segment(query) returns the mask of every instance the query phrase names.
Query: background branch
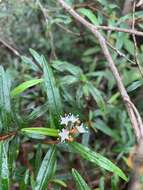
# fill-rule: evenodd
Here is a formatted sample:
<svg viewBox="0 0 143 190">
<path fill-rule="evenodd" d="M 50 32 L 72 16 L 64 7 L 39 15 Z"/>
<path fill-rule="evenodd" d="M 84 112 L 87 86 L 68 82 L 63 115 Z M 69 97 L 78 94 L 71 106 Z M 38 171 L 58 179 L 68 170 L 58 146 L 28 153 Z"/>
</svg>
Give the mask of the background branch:
<svg viewBox="0 0 143 190">
<path fill-rule="evenodd" d="M 140 62 L 138 58 L 138 50 L 136 38 L 135 34 L 132 34 L 134 43 L 134 60 L 136 64 L 137 65 L 142 78 L 143 78 L 143 72 L 142 68 L 140 64 Z M 135 13 L 136 1 L 134 1 L 133 4 L 133 8 L 132 23 L 132 30 L 135 30 Z"/>
<path fill-rule="evenodd" d="M 97 27 L 91 24 L 87 21 L 75 11 L 66 3 L 65 4 L 64 0 L 58 0 L 58 1 L 61 5 L 64 8 L 77 20 L 81 23 L 93 33 L 98 40 L 101 47 L 104 55 L 109 65 L 110 69 L 112 72 L 117 83 L 117 85 L 122 97 L 127 110 L 132 124 L 132 126 L 135 132 L 135 134 L 137 138 L 138 142 L 142 137 L 142 131 L 141 133 L 142 127 L 142 121 L 141 124 L 136 116 L 135 111 L 132 105 L 134 105 L 131 101 L 129 95 L 128 95 L 126 90 L 124 86 L 118 71 L 113 60 L 111 55 L 108 49 L 105 38 L 102 35 L 98 30 L 99 28 L 103 28 L 101 27 Z M 134 32 L 135 35 L 135 31 L 131 31 Z"/>
<path fill-rule="evenodd" d="M 100 29 L 110 31 L 122 32 L 136 35 L 141 36 L 143 36 L 143 32 L 137 31 L 139 30 L 128 29 L 115 27 L 105 26 L 94 26 L 98 31 Z"/>
<path fill-rule="evenodd" d="M 20 53 L 13 47 L 6 42 L 2 39 L 0 39 L 0 43 L 2 44 L 7 48 L 13 53 L 17 56 L 20 57 Z"/>
</svg>

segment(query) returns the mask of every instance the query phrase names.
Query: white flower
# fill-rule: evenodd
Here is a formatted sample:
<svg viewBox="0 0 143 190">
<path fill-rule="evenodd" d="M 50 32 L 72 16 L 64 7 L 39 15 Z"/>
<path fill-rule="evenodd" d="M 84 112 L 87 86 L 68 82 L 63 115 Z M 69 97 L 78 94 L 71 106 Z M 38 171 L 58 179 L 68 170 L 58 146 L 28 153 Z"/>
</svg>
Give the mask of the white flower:
<svg viewBox="0 0 143 190">
<path fill-rule="evenodd" d="M 76 117 L 72 114 L 73 115 L 70 114 L 68 115 L 64 116 L 66 117 L 61 117 L 61 122 L 59 122 L 63 125 L 66 125 L 67 126 L 69 122 L 74 123 L 78 121 L 79 119 L 80 118 Z"/>
<path fill-rule="evenodd" d="M 64 141 L 69 139 L 69 131 L 66 129 L 61 129 L 63 130 L 59 133 L 60 139 L 61 137 L 61 142 L 65 142 Z"/>
<path fill-rule="evenodd" d="M 73 123 L 77 122 L 79 119 L 80 118 L 76 117 L 72 114 L 73 115 L 69 115 L 69 121 Z"/>
<path fill-rule="evenodd" d="M 67 127 L 69 120 L 69 115 L 68 115 L 64 117 L 61 117 L 61 122 L 59 122 L 63 125 L 66 125 Z"/>
<path fill-rule="evenodd" d="M 83 124 L 79 125 L 81 126 L 75 126 L 79 133 L 87 133 L 87 129 L 86 131 L 85 128 L 84 129 Z"/>
</svg>

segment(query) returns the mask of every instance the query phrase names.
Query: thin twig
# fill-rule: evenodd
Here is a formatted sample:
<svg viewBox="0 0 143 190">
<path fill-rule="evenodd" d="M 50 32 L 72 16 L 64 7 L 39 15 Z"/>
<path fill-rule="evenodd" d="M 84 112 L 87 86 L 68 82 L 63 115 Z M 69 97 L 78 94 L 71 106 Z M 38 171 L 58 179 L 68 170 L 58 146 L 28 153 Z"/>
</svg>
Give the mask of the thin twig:
<svg viewBox="0 0 143 190">
<path fill-rule="evenodd" d="M 52 31 L 51 30 L 47 33 L 49 33 L 51 48 L 51 51 L 54 57 L 57 59 L 56 53 L 55 50 L 54 41 Z M 49 20 L 51 19 L 48 14 L 46 14 L 44 9 L 40 1 L 38 0 L 37 3 L 44 17 L 45 21 L 47 25 L 49 24 Z"/>
<path fill-rule="evenodd" d="M 13 53 L 20 58 L 21 58 L 21 54 L 14 48 L 6 42 L 4 40 L 0 39 L 0 43 L 1 43 Z M 42 69 L 42 67 L 37 63 L 32 61 L 32 63 L 36 65 L 41 71 Z"/>
<path fill-rule="evenodd" d="M 12 52 L 17 56 L 20 57 L 20 53 L 14 48 L 2 39 L 0 39 L 0 43 L 2 44 Z"/>
<path fill-rule="evenodd" d="M 48 16 L 48 13 L 47 14 L 48 10 L 43 8 L 42 4 L 40 2 L 39 0 L 37 1 L 37 3 L 43 15 L 46 22 L 46 23 L 48 23 L 48 20 L 47 17 L 50 17 Z M 79 33 L 75 33 L 65 27 L 62 24 L 59 23 L 54 23 L 67 32 L 68 33 L 79 36 L 80 34 Z M 46 11 L 45 10 L 46 10 Z M 46 12 L 47 11 L 47 12 Z"/>
<path fill-rule="evenodd" d="M 121 52 L 116 48 L 113 46 L 107 41 L 106 40 L 107 45 L 112 49 L 120 56 L 124 58 L 128 61 L 133 64 L 137 64 L 136 63 L 128 58 L 125 54 Z M 70 30 L 59 23 L 56 23 L 56 24 L 68 33 L 78 36 L 80 36 L 80 34 L 78 33 L 76 33 Z M 40 8 L 43 14 L 46 21 L 47 23 L 47 17 L 45 11 L 44 11 L 42 6 L 39 0 L 37 1 Z M 89 7 L 95 3 L 87 4 L 89 3 L 86 3 L 81 5 L 79 4 L 80 5 L 75 5 L 74 8 L 77 8 L 83 6 L 81 7 L 89 6 Z M 98 25 L 97 27 L 99 27 Z"/>
<path fill-rule="evenodd" d="M 61 5 L 64 8 L 77 20 L 81 23 L 93 33 L 98 40 L 103 52 L 106 59 L 109 65 L 110 69 L 112 72 L 115 79 L 117 83 L 117 85 L 122 97 L 127 110 L 132 124 L 132 126 L 135 132 L 137 139 L 138 143 L 142 137 L 143 138 L 141 133 L 140 131 L 140 127 L 138 123 L 139 122 L 137 118 L 133 108 L 129 102 L 131 102 L 129 95 L 128 95 L 123 83 L 120 76 L 115 64 L 109 51 L 107 46 L 105 38 L 102 35 L 97 29 L 94 25 L 91 24 L 87 21 L 81 16 L 72 9 L 68 4 L 63 1 L 65 0 L 58 0 L 58 1 Z"/>
<path fill-rule="evenodd" d="M 58 144 L 60 142 L 57 140 L 45 140 L 41 143 L 46 144 Z"/>
<path fill-rule="evenodd" d="M 18 131 L 14 131 L 7 134 L 4 134 L 0 135 L 0 141 L 3 141 L 8 139 L 13 136 L 13 137 L 16 136 L 17 132 Z"/>
<path fill-rule="evenodd" d="M 143 36 L 143 32 L 137 31 L 139 30 L 128 29 L 116 27 L 104 26 L 94 26 L 96 30 L 102 29 L 103 30 L 111 31 L 122 32 L 132 34 L 139 36 Z"/>
<path fill-rule="evenodd" d="M 140 62 L 138 58 L 138 50 L 136 38 L 135 34 L 132 34 L 133 39 L 134 43 L 134 56 L 135 62 L 138 67 L 140 73 L 143 79 L 143 73 L 142 66 L 141 68 Z M 134 1 L 133 3 L 133 7 L 132 22 L 132 30 L 135 30 L 135 13 L 136 1 Z"/>
<path fill-rule="evenodd" d="M 61 24 L 59 23 L 54 23 L 57 25 L 61 28 L 68 33 L 73 35 L 80 36 L 80 33 L 77 33 L 72 31 L 65 27 Z"/>
<path fill-rule="evenodd" d="M 120 56 L 124 58 L 128 61 L 133 64 L 137 64 L 135 62 L 131 60 L 123 53 L 113 46 L 112 45 L 112 44 L 107 41 L 106 40 L 106 44 L 112 49 Z"/>
<path fill-rule="evenodd" d="M 140 132 L 142 135 L 143 138 L 143 126 L 142 128 L 143 124 L 142 119 L 137 109 L 133 103 L 129 100 L 128 99 L 126 100 L 125 98 L 125 102 L 126 101 L 132 106 L 132 110 L 133 109 L 135 114 L 137 118 L 140 129 Z"/>
</svg>

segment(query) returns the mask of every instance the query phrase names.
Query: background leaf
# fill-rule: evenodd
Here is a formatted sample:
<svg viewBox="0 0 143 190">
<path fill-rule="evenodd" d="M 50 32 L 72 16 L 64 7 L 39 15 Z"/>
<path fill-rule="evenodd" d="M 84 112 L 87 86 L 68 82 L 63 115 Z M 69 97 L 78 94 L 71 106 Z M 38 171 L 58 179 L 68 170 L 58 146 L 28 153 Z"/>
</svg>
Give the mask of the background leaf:
<svg viewBox="0 0 143 190">
<path fill-rule="evenodd" d="M 5 142 L 1 141 L 0 144 L 0 190 L 10 190 L 9 183 L 9 174 L 8 159 L 7 153 L 8 151 L 8 142 Z"/>
<path fill-rule="evenodd" d="M 0 131 L 2 131 L 2 129 L 6 130 L 6 131 L 8 130 L 11 118 L 11 110 L 10 93 L 10 87 L 9 78 L 5 71 L 4 70 L 2 66 L 0 66 Z"/>
<path fill-rule="evenodd" d="M 120 139 L 119 134 L 117 133 L 118 132 L 112 129 L 103 122 L 103 121 L 99 119 L 94 123 L 93 124 L 93 128 L 99 129 L 101 131 L 107 135 L 108 135 L 113 138 L 117 141 L 121 140 Z"/>
<path fill-rule="evenodd" d="M 65 61 L 55 60 L 56 61 L 52 61 L 52 67 L 53 67 L 57 70 L 62 72 L 67 71 L 73 75 L 78 76 L 82 73 L 82 69 L 81 71 L 80 67 L 76 66 Z"/>
<path fill-rule="evenodd" d="M 86 147 L 81 144 L 74 142 L 72 143 L 69 144 L 69 145 L 75 153 L 81 154 L 80 155 L 80 156 L 89 161 L 105 169 L 114 173 L 119 176 L 123 179 L 127 181 L 127 178 L 120 168 L 119 168 L 108 159 L 100 154 L 95 152 L 91 150 L 87 147 Z"/>
<path fill-rule="evenodd" d="M 59 131 L 60 130 L 49 128 L 38 127 L 34 128 L 25 128 L 21 129 L 21 133 L 22 132 L 30 134 L 32 133 L 33 134 L 45 135 L 54 137 L 58 137 Z"/>
<path fill-rule="evenodd" d="M 56 160 L 56 147 L 54 146 L 52 146 L 48 151 L 43 160 L 39 170 L 38 174 L 36 178 L 36 182 L 35 185 L 34 190 L 45 190 L 48 186 L 49 181 L 53 176 L 53 172 Z"/>
<path fill-rule="evenodd" d="M 55 78 L 54 78 L 52 70 L 49 65 L 46 61 L 43 55 L 41 58 L 43 64 L 44 78 L 45 89 L 47 94 L 49 107 L 50 112 L 54 115 L 59 116 L 61 114 L 62 110 L 61 98 L 60 95 L 58 87 L 57 89 Z"/>
<path fill-rule="evenodd" d="M 140 81 L 136 81 L 132 83 L 132 84 L 128 86 L 127 91 L 130 92 L 134 91 L 135 90 L 141 86 L 143 85 L 143 81 L 142 80 Z"/>
<path fill-rule="evenodd" d="M 30 48 L 29 50 L 32 55 L 36 61 L 37 63 L 41 64 L 41 57 L 34 49 Z"/>
<path fill-rule="evenodd" d="M 89 91 L 92 96 L 101 110 L 104 111 L 105 111 L 106 108 L 104 100 L 99 90 L 93 86 L 94 85 L 90 83 L 88 84 L 89 88 Z"/>
<path fill-rule="evenodd" d="M 33 86 L 43 82 L 43 79 L 34 79 L 27 81 L 22 83 L 22 84 L 19 85 L 11 91 L 11 96 L 14 97 L 20 94 L 26 90 L 27 89 Z"/>
<path fill-rule="evenodd" d="M 79 8 L 78 11 L 79 12 L 81 13 L 89 19 L 93 24 L 98 25 L 99 25 L 98 21 L 95 15 L 96 14 L 92 14 L 94 13 L 89 9 L 85 8 Z"/>
<path fill-rule="evenodd" d="M 74 179 L 76 183 L 77 190 L 92 190 L 90 188 L 81 176 L 78 172 L 77 170 L 73 169 L 72 170 L 72 174 Z"/>
</svg>

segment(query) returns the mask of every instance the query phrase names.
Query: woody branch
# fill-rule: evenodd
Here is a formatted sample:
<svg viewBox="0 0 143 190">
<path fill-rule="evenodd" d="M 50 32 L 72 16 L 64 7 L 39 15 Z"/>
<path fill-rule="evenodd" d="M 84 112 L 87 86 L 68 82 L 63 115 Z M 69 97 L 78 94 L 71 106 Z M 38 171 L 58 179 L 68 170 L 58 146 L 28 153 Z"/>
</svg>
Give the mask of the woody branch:
<svg viewBox="0 0 143 190">
<path fill-rule="evenodd" d="M 106 43 L 106 40 L 98 30 L 95 26 L 87 21 L 81 16 L 71 7 L 63 0 L 58 0 L 58 1 L 65 10 L 69 13 L 78 21 L 83 24 L 86 28 L 90 30 L 98 40 L 101 47 L 103 53 L 109 65 L 109 67 L 113 74 L 115 79 L 120 93 L 122 97 L 123 101 L 128 113 L 130 120 L 136 136 L 138 143 L 143 137 L 143 130 L 142 121 L 140 116 L 135 106 L 131 101 L 129 96 L 125 88 L 119 73 L 117 68 L 108 49 L 108 47 Z"/>
</svg>

